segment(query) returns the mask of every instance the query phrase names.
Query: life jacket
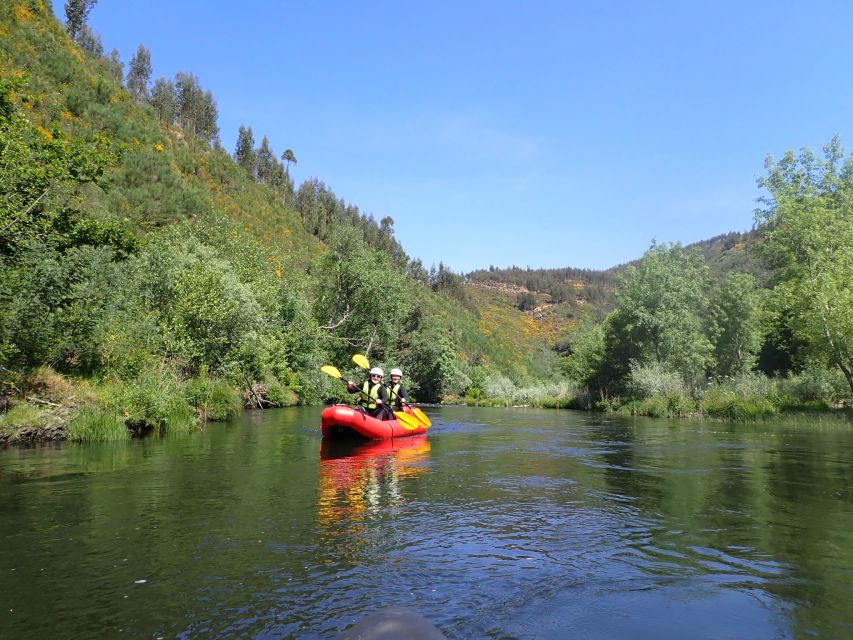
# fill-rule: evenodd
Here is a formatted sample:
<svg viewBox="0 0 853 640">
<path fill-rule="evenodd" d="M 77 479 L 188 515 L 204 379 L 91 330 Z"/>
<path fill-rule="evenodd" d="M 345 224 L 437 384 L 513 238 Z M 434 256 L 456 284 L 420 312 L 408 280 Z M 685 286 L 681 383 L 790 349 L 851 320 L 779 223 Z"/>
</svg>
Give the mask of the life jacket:
<svg viewBox="0 0 853 640">
<path fill-rule="evenodd" d="M 388 398 L 389 404 L 393 404 L 397 402 L 399 398 L 399 390 L 401 386 L 401 383 L 394 384 L 390 381 L 387 386 Z"/>
<path fill-rule="evenodd" d="M 371 387 L 369 380 L 365 380 L 362 390 L 364 394 L 360 399 L 361 405 L 370 410 L 376 409 L 377 406 L 376 401 L 379 397 L 379 389 L 382 385 L 381 382 L 376 384 Z"/>
</svg>

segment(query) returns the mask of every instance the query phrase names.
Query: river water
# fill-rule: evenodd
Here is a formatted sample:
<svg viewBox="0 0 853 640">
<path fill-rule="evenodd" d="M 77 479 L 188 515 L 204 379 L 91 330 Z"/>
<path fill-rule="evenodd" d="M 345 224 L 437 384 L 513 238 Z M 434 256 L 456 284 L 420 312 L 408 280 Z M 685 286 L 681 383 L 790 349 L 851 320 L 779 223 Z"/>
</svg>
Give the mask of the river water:
<svg viewBox="0 0 853 640">
<path fill-rule="evenodd" d="M 69 445 L 0 452 L 0 638 L 333 638 L 366 614 L 387 605 L 406 605 L 428 618 L 450 638 L 658 639 L 665 638 L 853 638 L 853 427 L 754 425 L 616 418 L 565 411 L 444 407 L 427 409 L 435 424 L 425 436 L 359 446 L 330 447 L 320 439 L 318 408 L 252 412 L 197 433 L 108 445 Z"/>
</svg>

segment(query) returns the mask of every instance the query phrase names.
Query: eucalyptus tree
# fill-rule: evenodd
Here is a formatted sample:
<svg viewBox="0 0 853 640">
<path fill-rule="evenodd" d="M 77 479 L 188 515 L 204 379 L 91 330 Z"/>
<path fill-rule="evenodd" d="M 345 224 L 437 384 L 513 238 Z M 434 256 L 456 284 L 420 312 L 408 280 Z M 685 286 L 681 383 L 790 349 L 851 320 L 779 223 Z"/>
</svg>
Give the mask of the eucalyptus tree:
<svg viewBox="0 0 853 640">
<path fill-rule="evenodd" d="M 89 14 L 98 0 L 67 0 L 64 7 L 66 18 L 66 28 L 71 38 L 76 41 L 86 23 Z"/>
<path fill-rule="evenodd" d="M 156 79 L 152 88 L 149 102 L 152 106 L 157 114 L 160 120 L 168 124 L 173 124 L 175 120 L 177 112 L 177 94 L 175 85 L 172 81 L 162 77 Z"/>
<path fill-rule="evenodd" d="M 257 174 L 257 160 L 254 145 L 254 138 L 252 128 L 241 125 L 239 129 L 234 155 L 234 159 L 239 166 L 243 167 L 252 178 L 255 178 Z"/>
<path fill-rule="evenodd" d="M 268 137 L 264 135 L 260 147 L 256 150 L 257 178 L 261 183 L 268 184 L 273 177 L 275 170 L 276 160 L 271 148 Z"/>
<path fill-rule="evenodd" d="M 151 53 L 143 44 L 140 44 L 129 65 L 126 83 L 129 91 L 140 103 L 148 98 L 148 84 L 150 80 L 152 72 Z"/>
<path fill-rule="evenodd" d="M 124 65 L 120 58 L 118 50 L 114 48 L 110 53 L 107 62 L 110 75 L 114 78 L 116 82 L 120 84 L 123 82 L 124 74 Z"/>
<path fill-rule="evenodd" d="M 765 207 L 756 213 L 756 221 L 763 233 L 765 256 L 778 271 L 779 281 L 773 292 L 778 304 L 788 311 L 790 331 L 804 343 L 808 354 L 840 368 L 853 391 L 853 259 L 853 157 L 844 158 L 843 149 L 837 137 L 823 147 L 824 155 L 822 159 L 806 148 L 797 156 L 791 150 L 777 162 L 768 157 L 766 164 L 767 176 L 758 182 L 770 193 L 762 201 Z"/>
</svg>

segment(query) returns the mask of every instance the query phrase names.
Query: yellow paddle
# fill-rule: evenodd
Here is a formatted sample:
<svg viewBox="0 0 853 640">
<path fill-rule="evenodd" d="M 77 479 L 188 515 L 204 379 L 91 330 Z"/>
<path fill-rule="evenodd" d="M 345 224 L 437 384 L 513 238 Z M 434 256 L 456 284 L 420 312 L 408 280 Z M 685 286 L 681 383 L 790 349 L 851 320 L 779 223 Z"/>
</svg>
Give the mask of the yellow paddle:
<svg viewBox="0 0 853 640">
<path fill-rule="evenodd" d="M 356 354 L 352 356 L 352 360 L 355 364 L 361 368 L 366 370 L 370 369 L 370 364 L 366 357 L 360 354 Z"/>
<path fill-rule="evenodd" d="M 411 431 L 422 427 L 423 425 L 418 422 L 414 417 L 404 412 L 400 411 L 396 411 L 392 413 L 395 417 L 404 428 Z"/>
<path fill-rule="evenodd" d="M 417 421 L 427 428 L 431 427 L 432 423 L 423 411 L 406 403 L 412 410 L 413 415 L 416 417 Z M 371 368 L 368 360 L 363 354 L 354 354 L 352 357 L 352 361 L 358 366 L 366 370 Z M 396 415 L 403 412 L 395 412 Z M 403 414 L 410 417 L 409 414 Z"/>
<path fill-rule="evenodd" d="M 332 377 L 339 379 L 342 379 L 342 375 L 339 370 L 335 367 L 330 365 L 326 365 L 321 367 L 321 371 Z"/>
</svg>

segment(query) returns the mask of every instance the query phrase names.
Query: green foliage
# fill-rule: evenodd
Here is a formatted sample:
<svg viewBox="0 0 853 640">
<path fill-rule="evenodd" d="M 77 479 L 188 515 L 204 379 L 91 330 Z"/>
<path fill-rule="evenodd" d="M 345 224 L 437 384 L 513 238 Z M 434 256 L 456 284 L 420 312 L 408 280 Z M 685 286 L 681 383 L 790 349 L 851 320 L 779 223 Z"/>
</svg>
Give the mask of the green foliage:
<svg viewBox="0 0 853 640">
<path fill-rule="evenodd" d="M 837 368 L 831 369 L 818 365 L 812 364 L 801 372 L 779 379 L 778 384 L 779 390 L 782 395 L 790 396 L 798 402 L 803 403 L 814 401 L 823 401 L 836 402 L 845 398 L 848 392 L 846 381 L 841 371 Z"/>
<path fill-rule="evenodd" d="M 71 38 L 76 40 L 86 25 L 86 18 L 98 0 L 67 0 L 64 7 L 67 20 L 66 27 Z"/>
<path fill-rule="evenodd" d="M 536 307 L 536 303 L 535 296 L 530 292 L 520 292 L 517 297 L 517 306 L 520 311 L 526 311 L 531 310 Z"/>
<path fill-rule="evenodd" d="M 853 157 L 844 158 L 840 141 L 836 138 L 824 147 L 824 159 L 818 159 L 806 148 L 798 157 L 789 151 L 778 163 L 768 158 L 766 165 L 768 175 L 760 182 L 770 193 L 764 200 L 765 208 L 755 216 L 764 236 L 764 255 L 779 272 L 780 280 L 773 292 L 779 306 L 789 311 L 789 326 L 794 335 L 800 337 L 811 356 L 835 365 L 843 372 L 853 394 L 853 279 L 850 274 L 853 269 Z"/>
<path fill-rule="evenodd" d="M 151 55 L 149 50 L 142 44 L 140 44 L 129 65 L 127 77 L 127 87 L 129 91 L 140 103 L 148 98 L 148 85 L 152 71 Z"/>
<path fill-rule="evenodd" d="M 597 391 L 602 395 L 606 393 L 607 382 L 605 368 L 605 339 L 607 323 L 599 324 L 587 321 L 580 324 L 572 336 L 567 347 L 570 354 L 563 359 L 563 368 L 568 377 L 580 385 Z"/>
<path fill-rule="evenodd" d="M 663 395 L 657 395 L 629 401 L 619 406 L 616 412 L 625 415 L 641 416 L 640 415 L 658 418 L 680 418 L 689 417 L 697 414 L 697 405 L 690 397 L 682 393 L 676 392 Z"/>
<path fill-rule="evenodd" d="M 24 402 L 15 405 L 8 411 L 4 413 L 0 413 L 0 431 L 10 435 L 14 442 L 16 433 L 22 428 L 27 427 L 44 427 L 50 422 L 50 415 L 48 411 L 31 403 Z"/>
<path fill-rule="evenodd" d="M 0 341 L 4 345 L 0 351 L 0 362 L 5 362 L 7 366 L 32 367 L 42 363 L 50 363 L 62 370 L 91 371 L 99 365 L 99 345 L 101 325 L 113 309 L 113 288 L 120 279 L 118 266 L 113 262 L 113 254 L 108 250 L 89 247 L 72 248 L 63 253 L 46 247 L 33 247 L 20 254 L 17 264 L 0 269 Z"/>
<path fill-rule="evenodd" d="M 125 440 L 129 438 L 130 432 L 122 416 L 114 409 L 105 410 L 95 406 L 87 405 L 74 414 L 69 421 L 67 428 L 67 439 L 76 442 L 104 442 Z"/>
<path fill-rule="evenodd" d="M 700 406 L 703 412 L 709 416 L 732 421 L 753 421 L 757 419 L 769 417 L 778 413 L 778 408 L 768 399 L 761 396 L 740 396 L 723 388 L 714 388 L 700 401 Z"/>
<path fill-rule="evenodd" d="M 390 256 L 393 265 L 404 268 L 408 259 L 400 244 L 393 236 L 393 220 L 389 217 L 384 217 L 378 225 L 372 215 L 362 214 L 356 206 L 348 204 L 341 199 L 320 180 L 313 179 L 302 183 L 295 197 L 295 205 L 308 232 L 325 241 L 330 240 L 333 234 L 343 228 L 353 229 L 359 232 L 364 243 L 369 247 Z M 241 143 L 238 139 L 238 150 L 248 148 L 248 140 Z M 251 136 L 251 128 L 247 132 Z"/>
<path fill-rule="evenodd" d="M 622 280 L 622 287 L 617 294 L 618 307 L 616 313 L 622 322 L 612 324 L 625 334 L 621 337 L 629 347 L 631 360 L 642 364 L 653 360 L 661 364 L 665 363 L 686 377 L 701 373 L 711 362 L 712 345 L 703 332 L 702 320 L 707 314 L 708 301 L 706 293 L 707 267 L 701 255 L 696 252 L 685 254 L 678 244 L 667 246 L 654 243 L 637 266 L 628 267 Z"/>
<path fill-rule="evenodd" d="M 356 229 L 343 227 L 333 235 L 328 251 L 319 256 L 317 267 L 319 276 L 314 315 L 329 333 L 333 350 L 340 354 L 341 361 L 354 351 L 370 356 L 373 350 L 381 360 L 384 350 L 394 348 L 399 326 L 412 300 L 401 293 L 406 289 L 405 277 L 391 266 L 386 255 L 367 247 Z"/>
<path fill-rule="evenodd" d="M 34 127 L 24 118 L 14 100 L 15 93 L 21 90 L 24 80 L 19 78 L 9 80 L 0 78 L 0 255 L 11 256 L 25 243 L 49 243 L 61 230 L 63 206 L 73 193 L 74 188 L 85 183 L 101 181 L 105 168 L 111 157 L 103 140 L 97 140 L 90 143 L 70 139 L 60 130 L 55 128 L 51 131 Z"/>
<path fill-rule="evenodd" d="M 683 379 L 679 373 L 670 369 L 666 365 L 655 362 L 645 364 L 632 363 L 630 370 L 629 378 L 627 382 L 627 390 L 631 397 L 638 399 L 643 399 L 656 396 L 684 395 L 686 390 Z"/>
<path fill-rule="evenodd" d="M 274 406 L 281 407 L 295 406 L 298 402 L 298 397 L 294 390 L 284 385 L 277 381 L 274 381 L 267 384 L 267 398 Z"/>
<path fill-rule="evenodd" d="M 419 400 L 429 402 L 439 402 L 445 394 L 461 394 L 470 384 L 470 379 L 461 377 L 456 361 L 455 348 L 446 331 L 438 324 L 425 324 L 408 336 L 407 348 L 401 352 L 402 365 L 412 383 L 410 390 Z"/>
<path fill-rule="evenodd" d="M 197 377 L 191 379 L 186 382 L 186 388 L 187 400 L 191 406 L 195 408 L 196 416 L 203 421 L 218 421 L 225 420 L 239 412 L 243 408 L 239 391 L 229 382 L 220 378 L 208 377 L 206 368 L 202 367 Z"/>
<path fill-rule="evenodd" d="M 764 315 L 763 292 L 758 290 L 753 276 L 742 273 L 729 273 L 714 283 L 710 297 L 709 322 L 711 335 L 715 352 L 715 365 L 714 370 L 717 375 L 732 376 L 752 369 L 756 362 L 757 354 L 764 336 Z"/>
<path fill-rule="evenodd" d="M 193 410 L 188 402 L 186 385 L 175 372 L 161 369 L 149 369 L 141 372 L 134 380 L 116 380 L 105 384 L 99 389 L 102 399 L 99 405 L 105 414 L 116 413 L 122 416 L 127 426 L 137 431 L 145 431 L 149 430 L 177 432 L 188 431 L 196 427 L 198 423 Z"/>
</svg>

